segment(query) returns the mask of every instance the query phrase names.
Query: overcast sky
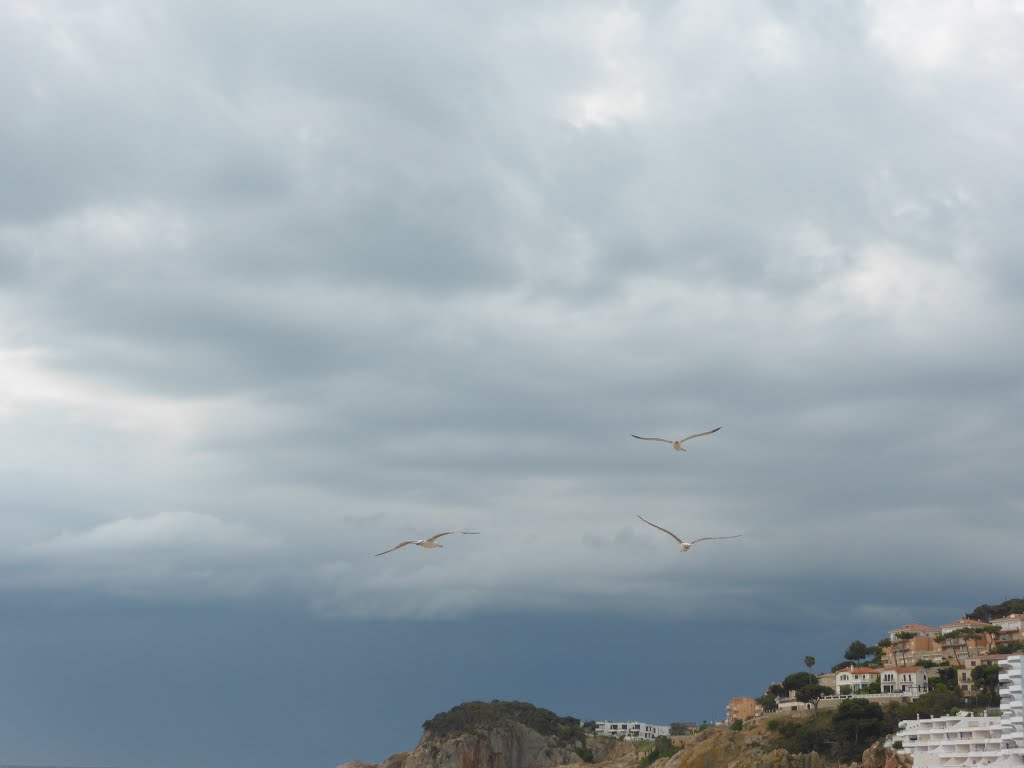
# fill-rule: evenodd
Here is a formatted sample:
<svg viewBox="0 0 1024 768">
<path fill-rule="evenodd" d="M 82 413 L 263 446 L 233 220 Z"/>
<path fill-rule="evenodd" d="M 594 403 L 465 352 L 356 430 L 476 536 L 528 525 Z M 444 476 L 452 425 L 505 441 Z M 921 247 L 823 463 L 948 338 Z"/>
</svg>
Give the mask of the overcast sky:
<svg viewBox="0 0 1024 768">
<path fill-rule="evenodd" d="M 872 642 L 906 621 L 940 622 L 1020 592 L 1024 434 L 1024 235 L 1024 6 L 1019 2 L 461 2 L 0 1 L 0 586 L 0 760 L 132 766 L 323 766 L 412 748 L 423 720 L 468 698 L 516 697 L 586 718 L 702 719 L 721 716 L 729 696 L 758 693 L 814 653 L 828 667 L 852 638 Z M 409 547 L 375 560 L 373 552 L 452 528 L 481 531 L 432 552 Z M 671 539 L 637 520 L 637 512 L 687 537 L 743 534 L 680 554 Z M 720 426 L 684 454 L 629 434 L 675 437 Z"/>
</svg>

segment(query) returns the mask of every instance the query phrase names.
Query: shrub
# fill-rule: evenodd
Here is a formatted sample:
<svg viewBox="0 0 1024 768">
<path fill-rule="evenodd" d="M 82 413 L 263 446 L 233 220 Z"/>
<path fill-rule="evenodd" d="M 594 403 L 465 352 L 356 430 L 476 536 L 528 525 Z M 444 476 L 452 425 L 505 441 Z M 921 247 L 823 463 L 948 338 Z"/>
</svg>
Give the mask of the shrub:
<svg viewBox="0 0 1024 768">
<path fill-rule="evenodd" d="M 665 736 L 658 736 L 655 739 L 651 748 L 643 762 L 644 765 L 650 765 L 657 760 L 674 755 L 680 748 L 673 745 L 670 738 Z"/>
</svg>

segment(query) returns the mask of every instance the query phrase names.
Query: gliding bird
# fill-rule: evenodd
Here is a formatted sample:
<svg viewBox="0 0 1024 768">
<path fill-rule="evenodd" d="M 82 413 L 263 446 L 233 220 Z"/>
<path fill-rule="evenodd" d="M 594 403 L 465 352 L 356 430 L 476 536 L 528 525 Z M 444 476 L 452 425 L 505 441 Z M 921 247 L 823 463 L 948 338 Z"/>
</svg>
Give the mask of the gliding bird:
<svg viewBox="0 0 1024 768">
<path fill-rule="evenodd" d="M 458 531 L 447 531 L 435 535 L 427 539 L 403 541 L 390 549 L 373 556 L 380 556 L 391 552 L 408 545 L 413 544 L 427 549 L 438 548 L 443 548 L 443 544 L 437 543 L 437 539 L 445 536 L 454 534 L 471 535 L 478 535 L 480 532 Z"/>
<path fill-rule="evenodd" d="M 692 541 L 685 541 L 670 531 L 646 520 L 642 516 L 637 515 L 641 520 L 651 526 L 660 530 L 674 538 L 680 545 L 680 552 L 687 552 L 696 543 L 707 540 L 725 539 L 740 538 L 742 535 L 712 537 L 704 537 L 696 539 Z"/>
<path fill-rule="evenodd" d="M 658 437 L 644 437 L 631 434 L 634 438 L 641 440 L 665 442 L 671 444 L 676 451 L 687 451 L 681 444 L 689 440 L 713 434 L 722 428 L 718 427 L 709 431 L 693 434 L 678 440 L 670 440 Z"/>
</svg>

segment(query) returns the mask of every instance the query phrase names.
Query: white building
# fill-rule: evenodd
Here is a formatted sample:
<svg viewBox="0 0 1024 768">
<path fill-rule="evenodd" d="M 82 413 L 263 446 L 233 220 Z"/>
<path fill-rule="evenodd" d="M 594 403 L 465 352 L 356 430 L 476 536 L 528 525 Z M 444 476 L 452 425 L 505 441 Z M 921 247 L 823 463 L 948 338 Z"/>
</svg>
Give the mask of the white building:
<svg viewBox="0 0 1024 768">
<path fill-rule="evenodd" d="M 1022 663 L 1024 656 L 1016 655 L 1000 660 L 1000 675 L 1001 715 L 996 717 L 982 717 L 963 712 L 950 716 L 926 719 L 902 721 L 895 739 L 902 742 L 902 748 L 913 758 L 914 768 L 958 768 L 962 766 L 996 765 L 1001 766 L 1024 766 L 1024 690 L 1022 686 Z"/>
<path fill-rule="evenodd" d="M 855 693 L 870 685 L 879 681 L 880 670 L 872 668 L 851 666 L 837 670 L 835 680 L 837 693 Z"/>
<path fill-rule="evenodd" d="M 1024 665 L 1024 655 L 1013 655 L 1000 662 L 1000 672 L 999 677 L 1001 700 L 1000 705 L 1002 728 L 1001 764 L 1010 765 L 1024 765 L 1024 681 L 1022 681 L 1022 665 Z"/>
<path fill-rule="evenodd" d="M 907 692 L 919 695 L 929 691 L 928 677 L 925 669 L 915 666 L 906 667 L 888 667 L 880 669 L 880 684 L 882 693 L 901 692 Z"/>
<path fill-rule="evenodd" d="M 956 715 L 918 720 L 901 721 L 897 740 L 902 742 L 903 749 L 913 758 L 914 768 L 930 768 L 990 765 L 999 757 L 1003 733 L 1001 717 L 978 717 L 966 712 L 961 712 Z"/>
<path fill-rule="evenodd" d="M 652 740 L 659 736 L 669 736 L 669 726 L 655 725 L 639 722 L 621 722 L 599 721 L 596 724 L 596 734 L 604 736 L 611 736 L 628 740 Z"/>
</svg>

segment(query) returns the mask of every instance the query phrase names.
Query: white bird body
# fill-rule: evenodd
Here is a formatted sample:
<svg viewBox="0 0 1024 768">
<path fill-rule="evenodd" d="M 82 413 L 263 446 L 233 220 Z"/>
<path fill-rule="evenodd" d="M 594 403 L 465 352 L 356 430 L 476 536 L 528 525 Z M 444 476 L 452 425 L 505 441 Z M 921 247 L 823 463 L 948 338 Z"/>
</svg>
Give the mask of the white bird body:
<svg viewBox="0 0 1024 768">
<path fill-rule="evenodd" d="M 384 552 L 378 553 L 373 556 L 381 556 L 411 544 L 427 549 L 440 548 L 444 546 L 436 541 L 443 536 L 455 534 L 466 535 L 478 535 L 480 532 L 460 531 L 446 531 L 426 539 L 404 541 Z"/>
<path fill-rule="evenodd" d="M 645 523 L 664 532 L 676 540 L 679 544 L 679 548 L 680 552 L 688 552 L 692 546 L 701 541 L 738 538 L 743 535 L 708 537 L 703 537 L 690 541 L 685 541 L 669 530 L 648 521 L 638 514 L 637 516 Z"/>
<path fill-rule="evenodd" d="M 713 434 L 722 428 L 719 427 L 708 431 L 693 434 L 678 440 L 673 440 L 657 437 L 644 437 L 631 434 L 634 438 L 641 440 L 664 442 L 670 444 L 677 451 L 686 451 L 682 444 L 687 441 L 693 439 Z"/>
</svg>

